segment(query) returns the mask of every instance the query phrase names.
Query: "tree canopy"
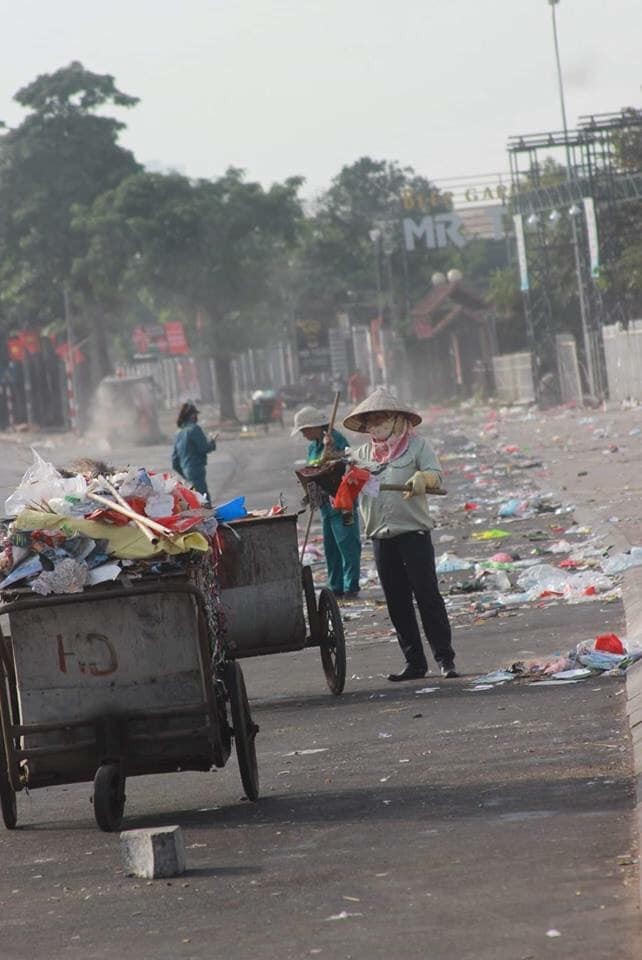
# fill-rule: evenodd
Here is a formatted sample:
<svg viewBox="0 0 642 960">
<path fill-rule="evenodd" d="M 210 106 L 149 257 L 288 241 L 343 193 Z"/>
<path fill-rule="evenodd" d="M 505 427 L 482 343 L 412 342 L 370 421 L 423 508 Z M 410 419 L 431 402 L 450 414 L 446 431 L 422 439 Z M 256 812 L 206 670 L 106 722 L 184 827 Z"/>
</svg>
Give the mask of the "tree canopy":
<svg viewBox="0 0 642 960">
<path fill-rule="evenodd" d="M 87 204 L 140 168 L 132 154 L 117 143 L 122 123 L 112 118 L 94 114 L 94 110 L 107 104 L 123 107 L 133 106 L 138 100 L 119 92 L 111 76 L 94 74 L 75 62 L 51 74 L 43 74 L 16 94 L 15 99 L 28 111 L 23 121 L 0 136 L 0 314 L 6 327 L 47 323 L 63 314 L 63 288 L 69 282 L 73 259 L 80 253 L 79 239 L 72 226 L 74 204 Z"/>
</svg>

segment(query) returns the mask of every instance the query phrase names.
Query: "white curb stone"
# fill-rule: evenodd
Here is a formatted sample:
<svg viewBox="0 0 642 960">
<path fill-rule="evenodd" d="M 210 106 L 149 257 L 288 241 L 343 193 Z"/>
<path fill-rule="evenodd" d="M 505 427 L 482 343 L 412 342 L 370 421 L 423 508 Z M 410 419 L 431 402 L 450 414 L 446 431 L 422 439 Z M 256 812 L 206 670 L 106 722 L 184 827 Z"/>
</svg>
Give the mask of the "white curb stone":
<svg viewBox="0 0 642 960">
<path fill-rule="evenodd" d="M 181 829 L 178 825 L 148 829 L 138 829 L 125 831 L 120 834 L 122 856 L 126 874 L 151 879 L 181 875 L 185 870 L 185 851 Z"/>
</svg>

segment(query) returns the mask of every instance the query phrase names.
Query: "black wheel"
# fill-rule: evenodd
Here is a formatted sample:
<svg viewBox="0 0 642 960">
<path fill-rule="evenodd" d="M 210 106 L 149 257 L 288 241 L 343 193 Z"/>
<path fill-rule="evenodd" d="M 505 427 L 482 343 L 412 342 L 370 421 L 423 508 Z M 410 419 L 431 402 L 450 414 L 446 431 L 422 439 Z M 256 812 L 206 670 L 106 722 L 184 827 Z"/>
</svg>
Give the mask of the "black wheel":
<svg viewBox="0 0 642 960">
<path fill-rule="evenodd" d="M 226 663 L 224 670 L 225 685 L 229 696 L 234 738 L 239 769 L 245 794 L 248 800 L 255 802 L 259 795 L 259 778 L 255 744 L 255 739 L 259 728 L 252 720 L 242 670 L 237 661 Z"/>
<path fill-rule="evenodd" d="M 340 611 L 335 597 L 328 589 L 322 588 L 319 599 L 318 614 L 320 625 L 320 636 L 319 640 L 323 667 L 329 689 L 335 695 L 340 695 L 343 691 L 345 685 L 346 671 L 346 658 L 344 630 Z"/>
<path fill-rule="evenodd" d="M 124 792 L 125 778 L 118 763 L 107 763 L 100 766 L 97 771 L 94 780 L 93 806 L 96 822 L 100 829 L 106 832 L 112 832 L 118 830 L 122 821 L 126 796 Z"/>
<path fill-rule="evenodd" d="M 311 567 L 307 565 L 302 567 L 302 583 L 307 612 L 310 637 L 313 644 L 319 644 L 320 640 L 320 623 L 318 614 L 314 584 Z"/>
<path fill-rule="evenodd" d="M 10 783 L 7 769 L 4 745 L 0 736 L 0 803 L 2 810 L 2 815 L 4 823 L 7 829 L 15 829 L 17 822 L 17 807 L 16 794 Z"/>
</svg>

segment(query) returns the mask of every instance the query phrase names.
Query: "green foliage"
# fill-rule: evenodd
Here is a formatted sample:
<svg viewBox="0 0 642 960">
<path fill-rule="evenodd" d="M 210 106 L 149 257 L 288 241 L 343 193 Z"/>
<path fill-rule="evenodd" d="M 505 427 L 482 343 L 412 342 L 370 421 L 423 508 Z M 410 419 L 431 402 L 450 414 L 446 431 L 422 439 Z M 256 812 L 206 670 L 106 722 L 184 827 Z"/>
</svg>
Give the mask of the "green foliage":
<svg viewBox="0 0 642 960">
<path fill-rule="evenodd" d="M 141 172 L 124 180 L 116 189 L 100 197 L 77 224 L 88 236 L 88 256 L 76 269 L 101 288 L 113 286 L 117 275 L 120 289 L 143 287 L 149 290 L 158 309 L 171 305 L 187 307 L 193 315 L 200 309 L 208 318 L 203 347 L 209 350 L 237 351 L 256 341 L 256 328 L 251 317 L 269 294 L 271 273 L 283 247 L 294 242 L 302 214 L 297 194 L 302 180 L 294 178 L 265 190 L 260 184 L 246 181 L 241 170 L 230 169 L 220 179 L 192 181 L 177 174 L 166 175 Z"/>
<path fill-rule="evenodd" d="M 119 106 L 133 106 L 137 101 L 116 89 L 112 77 L 87 72 L 80 63 L 75 62 L 51 74 L 44 74 L 18 92 L 15 99 L 29 111 L 19 126 L 4 133 L 0 138 L 0 311 L 6 326 L 45 323 L 63 314 L 62 291 L 70 278 L 73 260 L 81 251 L 80 239 L 72 227 L 74 204 L 89 204 L 101 193 L 139 168 L 133 155 L 118 145 L 117 138 L 122 124 L 112 118 L 94 115 L 93 110 L 110 103 Z"/>
<path fill-rule="evenodd" d="M 293 271 L 296 278 L 296 301 L 298 314 L 319 314 L 330 320 L 338 310 L 348 309 L 356 319 L 367 319 L 378 315 L 379 292 L 389 319 L 397 323 L 405 316 L 408 305 L 425 293 L 433 271 L 459 265 L 459 260 L 454 252 L 418 250 L 409 257 L 405 251 L 401 227 L 402 218 L 412 209 L 422 214 L 445 212 L 451 208 L 450 197 L 440 193 L 430 181 L 395 162 L 362 157 L 354 163 L 343 167 L 328 189 L 318 200 L 299 249 Z M 373 241 L 371 234 L 376 230 L 381 236 Z"/>
</svg>

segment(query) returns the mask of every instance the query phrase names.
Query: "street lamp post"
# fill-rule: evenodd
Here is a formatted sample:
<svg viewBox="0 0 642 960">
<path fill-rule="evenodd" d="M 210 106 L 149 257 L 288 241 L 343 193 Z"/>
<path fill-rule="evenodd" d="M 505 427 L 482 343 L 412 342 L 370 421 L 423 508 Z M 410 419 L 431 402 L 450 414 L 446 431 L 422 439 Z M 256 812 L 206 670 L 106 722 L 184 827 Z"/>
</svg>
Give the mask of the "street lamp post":
<svg viewBox="0 0 642 960">
<path fill-rule="evenodd" d="M 380 262 L 380 255 L 382 236 L 382 230 L 375 226 L 368 234 L 373 245 L 377 291 L 377 307 L 379 324 L 378 329 L 378 335 L 380 344 L 381 366 L 381 374 L 384 385 L 387 385 L 388 373 L 386 342 L 387 333 L 384 329 L 383 324 L 383 312 L 384 308 L 383 301 L 382 280 Z M 373 387 L 375 386 L 374 375 L 375 364 L 372 356 L 372 370 L 371 383 Z"/>
<path fill-rule="evenodd" d="M 588 318 L 582 276 L 579 248 L 578 229 L 575 217 L 571 217 L 572 244 L 578 289 L 578 293 L 588 384 L 591 395 L 595 396 L 595 383 L 593 357 L 593 352 L 589 333 Z M 547 0 L 551 7 L 552 23 L 560 103 L 561 109 L 565 147 L 567 180 L 570 184 L 573 180 L 573 172 L 568 134 L 568 129 L 563 80 L 559 47 L 556 14 L 556 7 L 561 0 Z"/>
<path fill-rule="evenodd" d="M 373 245 L 377 291 L 377 306 L 379 318 L 382 318 L 383 312 L 383 302 L 380 263 L 380 250 L 381 230 L 374 228 L 368 234 Z"/>
</svg>

